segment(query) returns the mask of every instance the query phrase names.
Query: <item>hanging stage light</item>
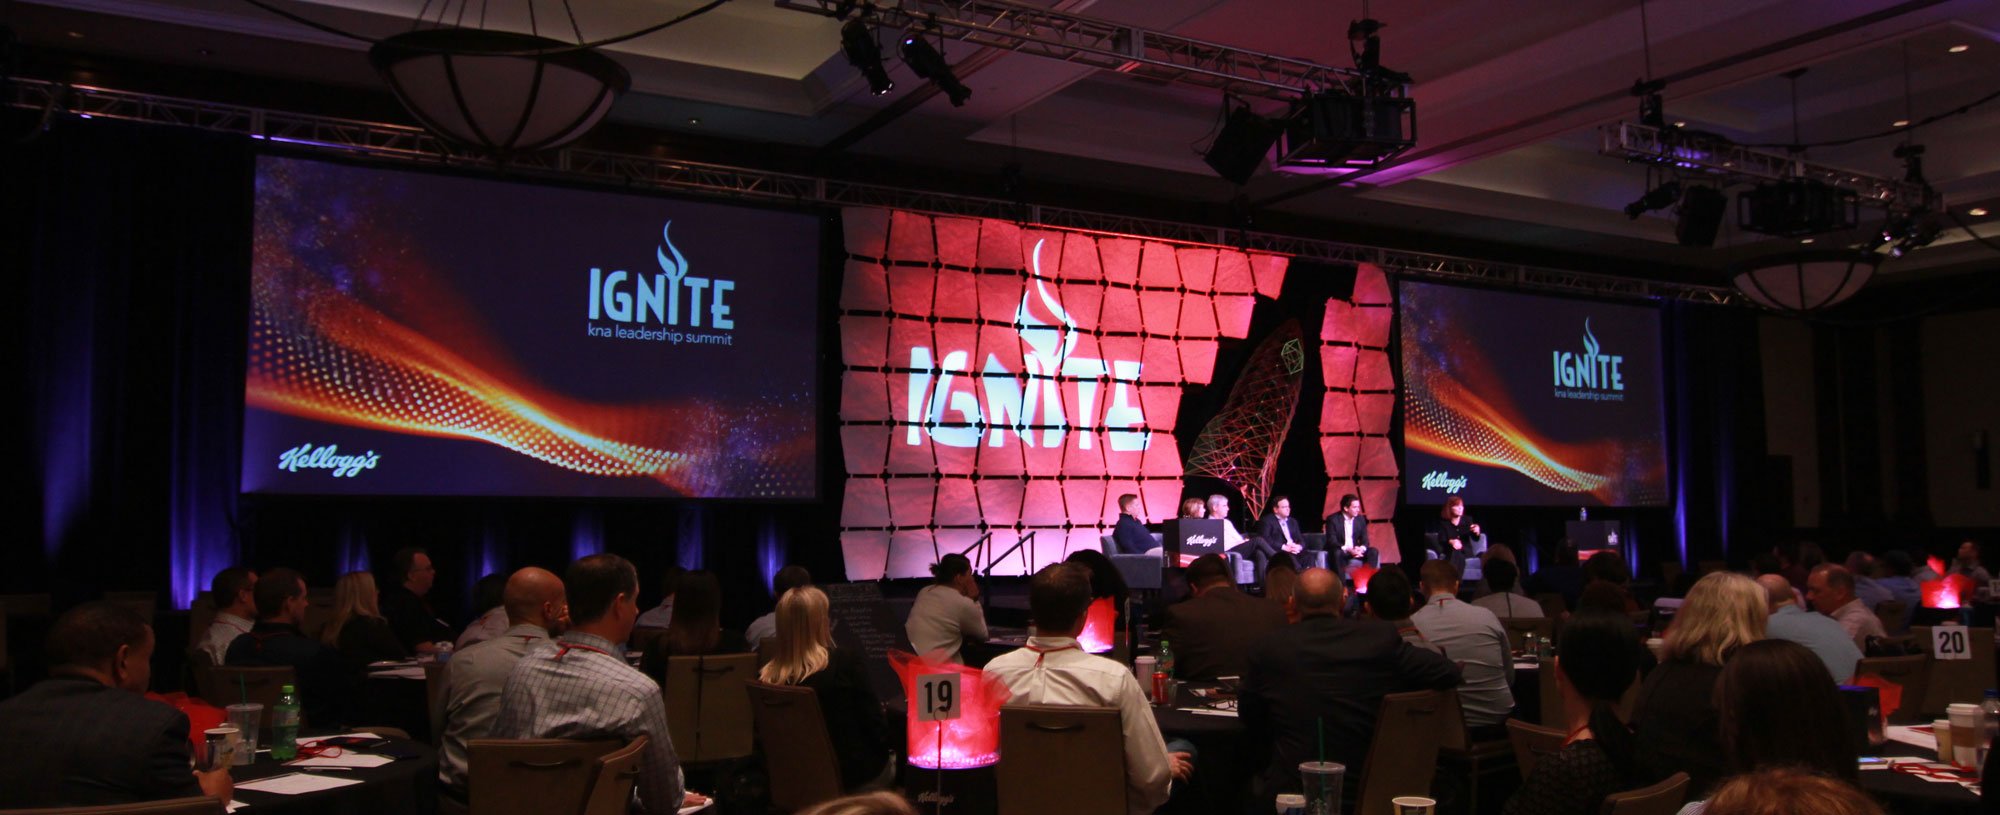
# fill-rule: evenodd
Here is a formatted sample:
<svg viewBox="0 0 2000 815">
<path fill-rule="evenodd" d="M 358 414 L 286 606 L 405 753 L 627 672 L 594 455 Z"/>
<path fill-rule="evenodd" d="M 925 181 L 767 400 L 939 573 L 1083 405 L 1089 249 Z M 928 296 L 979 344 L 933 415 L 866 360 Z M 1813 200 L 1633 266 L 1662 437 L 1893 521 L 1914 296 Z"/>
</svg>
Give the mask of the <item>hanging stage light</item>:
<svg viewBox="0 0 2000 815">
<path fill-rule="evenodd" d="M 902 40 L 901 51 L 904 62 L 920 77 L 931 81 L 946 94 L 953 107 L 962 107 L 972 91 L 959 81 L 953 70 L 939 51 L 923 38 L 920 32 L 913 30 L 905 33 Z"/>
<path fill-rule="evenodd" d="M 842 49 L 847 59 L 868 81 L 871 93 L 880 96 L 894 89 L 894 84 L 887 74 L 883 61 L 882 51 L 871 28 L 862 19 L 850 20 L 842 26 Z"/>
</svg>

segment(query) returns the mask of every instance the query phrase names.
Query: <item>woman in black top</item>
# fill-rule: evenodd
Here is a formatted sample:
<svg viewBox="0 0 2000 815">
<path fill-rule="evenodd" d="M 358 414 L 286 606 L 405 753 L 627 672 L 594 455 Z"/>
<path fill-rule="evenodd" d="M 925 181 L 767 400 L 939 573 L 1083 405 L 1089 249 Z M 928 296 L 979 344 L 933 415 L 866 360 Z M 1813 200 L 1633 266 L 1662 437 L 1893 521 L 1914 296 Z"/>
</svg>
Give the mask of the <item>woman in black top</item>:
<svg viewBox="0 0 2000 815">
<path fill-rule="evenodd" d="M 367 572 L 354 572 L 340 577 L 335 586 L 335 616 L 320 635 L 323 643 L 338 650 L 357 669 L 373 662 L 406 660 L 409 655 L 379 610 L 379 596 L 373 575 Z"/>
<path fill-rule="evenodd" d="M 1635 787 L 1634 738 L 1615 711 L 1619 700 L 1636 678 L 1632 646 L 1637 644 L 1633 627 L 1625 617 L 1587 611 L 1572 619 L 1564 629 L 1554 668 L 1568 717 L 1569 736 L 1560 752 L 1539 759 L 1532 773 L 1505 806 L 1504 815 L 1596 815 L 1609 794 Z"/>
<path fill-rule="evenodd" d="M 1435 559 L 1450 561 L 1462 571 L 1466 558 L 1482 551 L 1483 536 L 1479 525 L 1466 514 L 1465 501 L 1461 498 L 1454 496 L 1447 499 L 1441 510 L 1438 518 L 1431 521 L 1429 531 L 1436 538 L 1427 542 Z"/>
<path fill-rule="evenodd" d="M 1665 653 L 1658 667 L 1645 678 L 1635 704 L 1633 722 L 1641 751 L 1642 781 L 1652 784 L 1682 770 L 1690 774 L 1689 799 L 1703 798 L 1728 771 L 1715 700 L 1715 686 L 1728 660 L 1741 648 L 1764 638 L 1768 616 L 1767 595 L 1751 578 L 1731 572 L 1716 572 L 1701 578 L 1689 592 L 1665 637 Z"/>
<path fill-rule="evenodd" d="M 707 570 L 686 573 L 678 583 L 673 610 L 673 616 L 663 635 L 646 645 L 640 667 L 664 689 L 668 683 L 668 661 L 669 657 L 744 653 L 750 650 L 741 632 L 722 628 L 720 624 L 720 585 L 715 575 Z"/>
<path fill-rule="evenodd" d="M 893 779 L 889 735 L 880 700 L 869 683 L 862 655 L 832 647 L 828 598 L 818 587 L 805 586 L 788 590 L 778 601 L 772 660 L 760 670 L 759 680 L 771 684 L 806 686 L 814 689 L 838 761 L 843 788 L 849 791 L 868 786 L 875 786 Z"/>
</svg>

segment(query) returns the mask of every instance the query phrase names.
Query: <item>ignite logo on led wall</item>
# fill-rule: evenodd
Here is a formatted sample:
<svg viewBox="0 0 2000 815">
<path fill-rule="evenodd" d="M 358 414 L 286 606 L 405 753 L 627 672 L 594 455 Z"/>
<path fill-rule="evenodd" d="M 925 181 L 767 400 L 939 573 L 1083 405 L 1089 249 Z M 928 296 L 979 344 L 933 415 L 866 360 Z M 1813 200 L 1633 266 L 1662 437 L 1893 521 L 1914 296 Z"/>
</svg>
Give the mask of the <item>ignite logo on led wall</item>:
<svg viewBox="0 0 2000 815">
<path fill-rule="evenodd" d="M 816 496 L 816 368 L 819 223 L 812 215 L 266 156 L 258 162 L 242 479 L 245 492 L 443 495 L 697 497 L 801 499 Z"/>
<path fill-rule="evenodd" d="M 847 256 L 841 300 L 842 389 L 840 439 L 846 470 L 840 533 L 849 579 L 921 576 L 942 553 L 963 551 L 986 535 L 995 554 L 1032 535 L 1032 543 L 994 565 L 997 573 L 1022 574 L 1098 543 L 1116 520 L 1118 495 L 1137 494 L 1147 520 L 1170 519 L 1182 491 L 1183 461 L 1174 436 L 1183 388 L 1210 382 L 1218 337 L 1244 337 L 1257 296 L 1276 296 L 1287 265 L 1284 257 L 1102 234 L 1028 228 L 1008 221 L 941 217 L 856 207 L 842 212 Z"/>
</svg>

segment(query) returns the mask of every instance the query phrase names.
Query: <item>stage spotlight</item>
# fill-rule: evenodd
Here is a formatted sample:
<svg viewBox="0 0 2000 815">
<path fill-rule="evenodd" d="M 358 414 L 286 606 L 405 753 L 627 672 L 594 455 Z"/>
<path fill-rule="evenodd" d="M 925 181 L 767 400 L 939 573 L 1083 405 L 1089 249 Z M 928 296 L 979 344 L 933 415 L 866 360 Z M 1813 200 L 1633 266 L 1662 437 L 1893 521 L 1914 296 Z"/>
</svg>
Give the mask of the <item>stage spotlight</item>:
<svg viewBox="0 0 2000 815">
<path fill-rule="evenodd" d="M 1719 190 L 1712 186 L 1688 186 L 1676 209 L 1676 235 L 1679 245 L 1693 247 L 1708 247 L 1713 246 L 1726 211 L 1727 197 Z"/>
<path fill-rule="evenodd" d="M 1221 130 L 1204 154 L 1204 160 L 1218 175 L 1239 186 L 1244 185 L 1260 168 L 1280 133 L 1280 124 L 1252 112 L 1247 106 L 1238 106 L 1228 116 Z"/>
<path fill-rule="evenodd" d="M 867 79 L 872 94 L 880 96 L 894 89 L 893 82 L 886 73 L 881 50 L 873 32 L 864 21 L 856 19 L 842 25 L 842 49 L 850 63 Z"/>
<path fill-rule="evenodd" d="M 912 31 L 904 35 L 901 48 L 902 59 L 918 76 L 931 81 L 946 94 L 953 107 L 962 107 L 972 91 L 961 83 L 941 53 L 931 45 L 918 32 Z"/>
<path fill-rule="evenodd" d="M 1655 187 L 1633 202 L 1625 206 L 1623 211 L 1629 219 L 1635 220 L 1646 212 L 1665 208 L 1674 204 L 1682 198 L 1682 188 L 1679 182 L 1670 180 Z"/>
</svg>

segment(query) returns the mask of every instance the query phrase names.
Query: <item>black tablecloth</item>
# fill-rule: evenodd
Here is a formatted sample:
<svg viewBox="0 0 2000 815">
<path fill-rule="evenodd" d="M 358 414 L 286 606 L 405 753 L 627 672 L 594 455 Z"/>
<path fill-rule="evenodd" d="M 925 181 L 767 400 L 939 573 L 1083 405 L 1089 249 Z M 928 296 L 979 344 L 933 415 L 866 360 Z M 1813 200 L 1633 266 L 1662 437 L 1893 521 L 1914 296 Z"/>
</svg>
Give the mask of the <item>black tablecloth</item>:
<svg viewBox="0 0 2000 815">
<path fill-rule="evenodd" d="M 1926 813 L 1949 813 L 1982 811 L 1979 797 L 1958 784 L 1933 782 L 1908 774 L 1883 769 L 1860 771 L 1860 786 L 1871 794 L 1891 812 L 1900 815 L 1922 815 Z M 1934 752 L 1899 742 L 1889 741 L 1881 749 L 1883 756 L 1915 756 L 1934 759 Z"/>
<path fill-rule="evenodd" d="M 1173 707 L 1155 706 L 1152 711 L 1164 737 L 1169 740 L 1184 739 L 1195 746 L 1197 754 L 1195 773 L 1162 811 L 1170 813 L 1225 813 L 1242 811 L 1251 777 L 1261 768 L 1254 766 L 1254 751 L 1246 749 L 1244 727 L 1238 717 L 1195 713 L 1184 708 L 1203 708 L 1203 700 L 1194 694 L 1191 687 L 1182 686 Z"/>
<path fill-rule="evenodd" d="M 388 726 L 402 729 L 418 741 L 431 742 L 432 738 L 429 714 L 427 684 L 423 678 L 405 678 L 392 676 L 370 675 L 364 683 L 362 697 L 357 701 L 351 720 L 356 726 Z"/>
<path fill-rule="evenodd" d="M 394 749 L 417 753 L 417 757 L 398 760 L 379 767 L 324 773 L 331 777 L 356 780 L 363 783 L 298 795 L 286 795 L 247 790 L 236 791 L 235 799 L 249 805 L 248 815 L 347 815 L 433 815 L 436 807 L 437 755 L 428 745 L 404 740 L 393 740 Z M 270 758 L 269 753 L 260 753 L 253 765 L 232 768 L 232 777 L 236 784 L 295 771 Z"/>
</svg>

